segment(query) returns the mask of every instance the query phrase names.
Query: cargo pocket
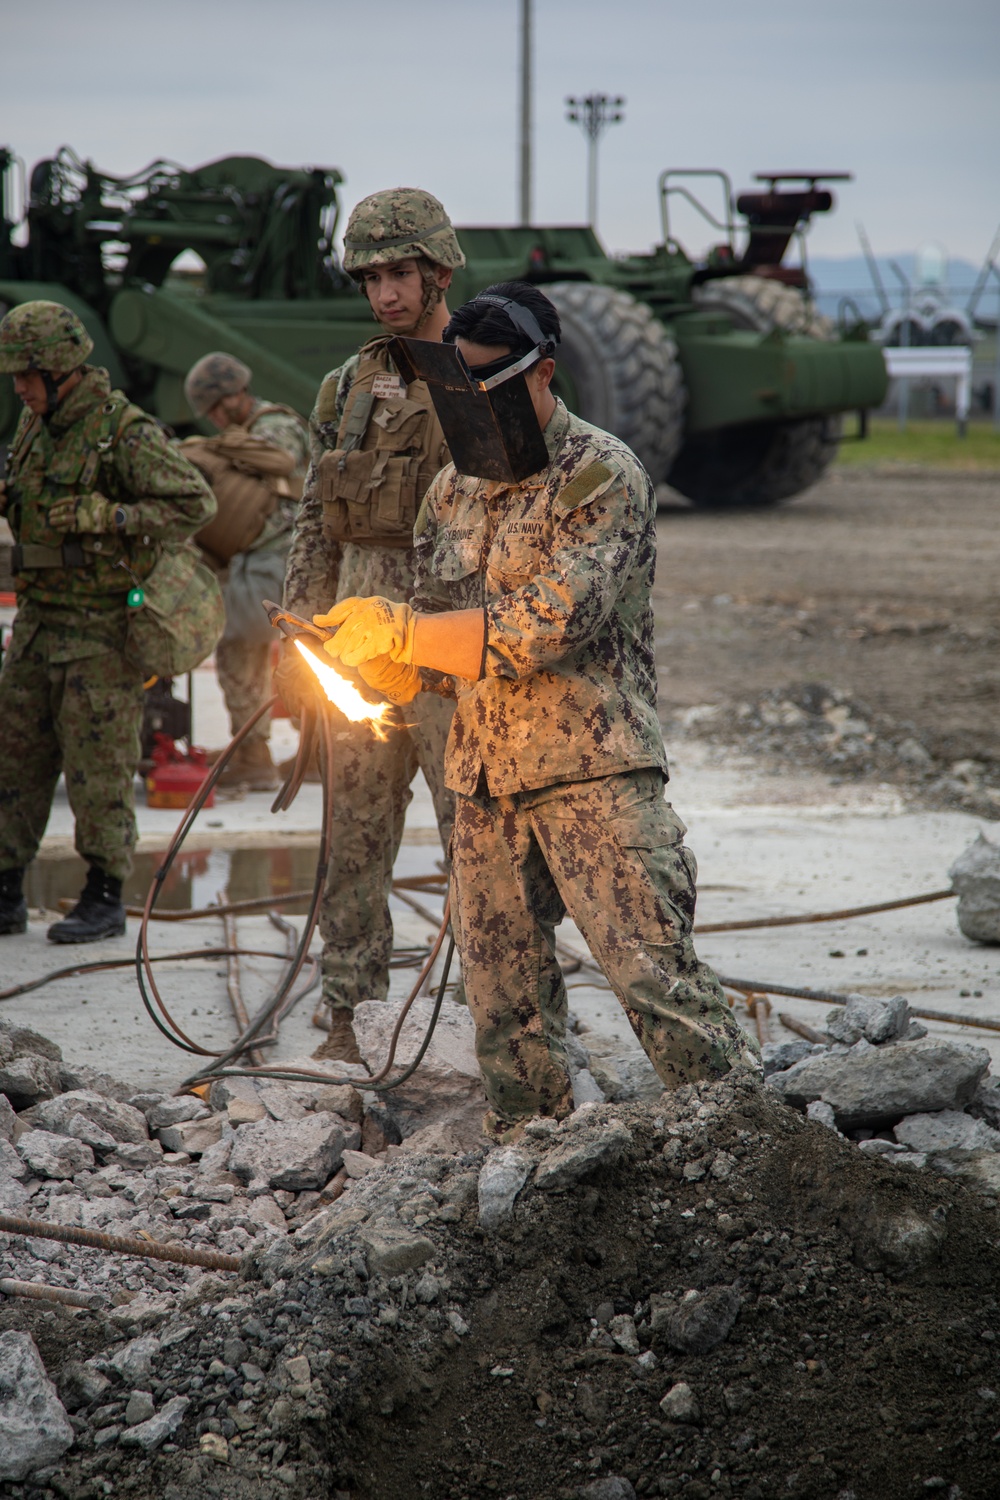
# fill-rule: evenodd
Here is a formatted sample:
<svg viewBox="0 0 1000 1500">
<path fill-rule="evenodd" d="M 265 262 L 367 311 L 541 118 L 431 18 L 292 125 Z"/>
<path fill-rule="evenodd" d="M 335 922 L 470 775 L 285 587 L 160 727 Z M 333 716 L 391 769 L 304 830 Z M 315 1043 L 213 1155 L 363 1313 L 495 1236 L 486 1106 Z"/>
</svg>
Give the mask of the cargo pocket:
<svg viewBox="0 0 1000 1500">
<path fill-rule="evenodd" d="M 621 881 L 620 916 L 645 942 L 659 945 L 680 943 L 690 936 L 695 912 L 697 867 L 694 855 L 683 843 L 684 826 L 666 803 L 659 803 L 657 814 L 651 817 L 648 804 L 612 817 L 609 824 L 620 848 L 624 867 Z"/>
</svg>

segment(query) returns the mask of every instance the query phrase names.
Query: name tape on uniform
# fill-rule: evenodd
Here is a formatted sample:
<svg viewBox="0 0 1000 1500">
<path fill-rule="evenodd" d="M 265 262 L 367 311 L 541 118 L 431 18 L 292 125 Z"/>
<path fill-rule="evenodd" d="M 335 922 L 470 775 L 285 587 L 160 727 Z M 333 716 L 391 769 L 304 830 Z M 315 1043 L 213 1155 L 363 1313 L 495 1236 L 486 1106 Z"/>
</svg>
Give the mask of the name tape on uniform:
<svg viewBox="0 0 1000 1500">
<path fill-rule="evenodd" d="M 405 396 L 406 388 L 402 378 L 398 375 L 387 373 L 379 373 L 374 376 L 372 387 L 372 395 L 377 399 L 386 399 L 399 398 Z"/>
</svg>

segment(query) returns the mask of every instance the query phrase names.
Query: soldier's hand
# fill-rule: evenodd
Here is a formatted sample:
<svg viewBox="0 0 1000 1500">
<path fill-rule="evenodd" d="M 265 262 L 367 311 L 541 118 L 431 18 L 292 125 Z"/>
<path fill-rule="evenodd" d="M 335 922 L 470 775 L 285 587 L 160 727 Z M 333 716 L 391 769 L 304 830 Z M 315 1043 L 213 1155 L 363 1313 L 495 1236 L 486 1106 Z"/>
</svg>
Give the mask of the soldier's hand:
<svg viewBox="0 0 1000 1500">
<path fill-rule="evenodd" d="M 315 625 L 336 628 L 336 635 L 324 642 L 324 651 L 348 666 L 357 666 L 378 656 L 388 655 L 396 662 L 410 663 L 412 659 L 413 637 L 416 617 L 409 605 L 377 596 L 367 598 L 353 597 L 341 601 L 327 614 L 315 614 L 312 619 Z"/>
<path fill-rule="evenodd" d="M 414 666 L 396 661 L 387 654 L 375 657 L 361 664 L 358 669 L 360 677 L 373 689 L 394 704 L 401 705 L 410 703 L 423 688 L 419 669 Z"/>
<path fill-rule="evenodd" d="M 116 506 L 97 491 L 87 494 L 66 496 L 54 502 L 49 508 L 47 515 L 48 524 L 54 529 L 61 532 L 101 534 L 113 531 Z"/>
<path fill-rule="evenodd" d="M 273 685 L 290 714 L 299 717 L 305 707 L 315 702 L 317 689 L 316 680 L 308 665 L 303 661 L 299 652 L 293 641 L 283 639 L 279 660 L 273 674 Z"/>
</svg>

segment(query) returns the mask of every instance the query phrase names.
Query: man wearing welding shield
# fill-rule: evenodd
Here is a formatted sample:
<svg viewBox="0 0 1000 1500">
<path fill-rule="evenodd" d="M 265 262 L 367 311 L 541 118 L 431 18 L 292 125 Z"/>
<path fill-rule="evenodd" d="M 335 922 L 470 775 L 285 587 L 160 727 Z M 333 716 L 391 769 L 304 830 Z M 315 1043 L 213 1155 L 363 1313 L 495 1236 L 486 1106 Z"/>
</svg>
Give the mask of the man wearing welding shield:
<svg viewBox="0 0 1000 1500">
<path fill-rule="evenodd" d="M 395 702 L 410 702 L 438 672 L 457 679 L 458 704 L 447 750 L 446 779 L 457 800 L 453 848 L 455 901 L 465 983 L 489 1105 L 484 1128 L 494 1141 L 512 1140 L 532 1115 L 566 1116 L 573 1104 L 564 1051 L 565 993 L 554 951 L 554 927 L 567 911 L 585 936 L 659 1076 L 668 1087 L 721 1076 L 743 1062 L 759 1068 L 756 1044 L 734 1021 L 713 971 L 698 960 L 691 939 L 695 902 L 696 862 L 683 843 L 684 826 L 662 795 L 668 769 L 657 717 L 651 592 L 655 563 L 655 498 L 650 480 L 626 444 L 573 416 L 550 390 L 560 329 L 557 311 L 539 289 L 517 281 L 492 287 L 452 314 L 440 346 L 399 339 L 400 353 L 427 377 L 453 459 L 428 489 L 416 526 L 416 582 L 413 606 L 380 598 L 344 600 L 315 622 L 338 628 L 325 648 Z"/>
</svg>

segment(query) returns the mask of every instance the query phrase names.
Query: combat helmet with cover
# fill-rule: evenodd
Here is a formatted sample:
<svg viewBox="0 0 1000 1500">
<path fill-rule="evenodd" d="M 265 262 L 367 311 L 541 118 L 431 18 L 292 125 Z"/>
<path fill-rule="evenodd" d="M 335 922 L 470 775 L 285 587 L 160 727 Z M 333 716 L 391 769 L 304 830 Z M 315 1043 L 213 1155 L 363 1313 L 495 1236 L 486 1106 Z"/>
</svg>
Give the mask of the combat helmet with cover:
<svg viewBox="0 0 1000 1500">
<path fill-rule="evenodd" d="M 34 370 L 48 376 L 65 376 L 79 368 L 94 349 L 93 341 L 79 317 L 66 307 L 53 301 L 35 300 L 20 304 L 11 309 L 0 322 L 0 373 L 17 374 Z"/>
<path fill-rule="evenodd" d="M 233 356 L 217 350 L 204 356 L 189 371 L 184 382 L 185 397 L 194 414 L 199 418 L 204 417 L 225 397 L 239 394 L 248 388 L 252 377 L 252 371 L 247 365 Z"/>
<path fill-rule="evenodd" d="M 345 233 L 344 269 L 357 281 L 366 268 L 391 264 L 405 259 L 422 258 L 451 270 L 463 269 L 466 262 L 450 219 L 440 201 L 430 193 L 416 188 L 399 187 L 374 193 L 362 200 L 351 213 Z"/>
</svg>

